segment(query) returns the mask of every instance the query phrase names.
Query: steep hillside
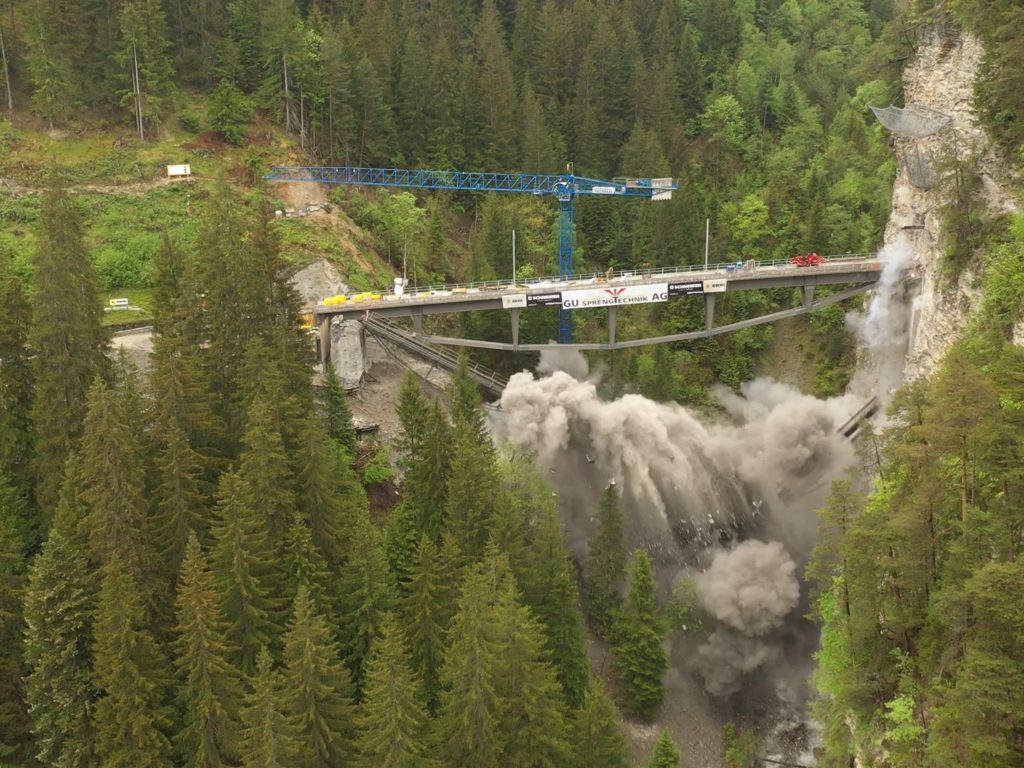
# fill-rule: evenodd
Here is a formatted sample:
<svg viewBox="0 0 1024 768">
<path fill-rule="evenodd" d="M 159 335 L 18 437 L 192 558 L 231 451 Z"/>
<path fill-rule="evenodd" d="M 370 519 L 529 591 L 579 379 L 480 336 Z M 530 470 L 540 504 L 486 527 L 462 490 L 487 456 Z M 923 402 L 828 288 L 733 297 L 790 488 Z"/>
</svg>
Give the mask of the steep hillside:
<svg viewBox="0 0 1024 768">
<path fill-rule="evenodd" d="M 379 254 L 385 248 L 381 238 L 355 224 L 343 205 L 330 205 L 330 190 L 319 185 L 263 183 L 261 177 L 270 165 L 297 161 L 303 156 L 289 136 L 263 120 L 250 125 L 241 145 L 230 144 L 209 131 L 188 130 L 185 118 L 163 129 L 158 140 L 142 142 L 130 133 L 99 124 L 70 131 L 44 130 L 31 119 L 0 123 L 0 248 L 12 252 L 16 272 L 27 276 L 37 237 L 39 194 L 51 167 L 58 165 L 83 214 L 88 242 L 105 296 L 126 297 L 143 311 L 106 313 L 108 322 L 122 323 L 148 319 L 152 256 L 165 234 L 190 248 L 197 234 L 198 218 L 211 191 L 217 183 L 230 185 L 242 205 L 254 204 L 262 193 L 280 214 L 285 257 L 297 269 L 321 257 L 337 265 L 348 283 L 359 290 L 388 284 L 393 272 Z M 193 174 L 187 179 L 168 179 L 166 165 L 188 163 Z M 196 99 L 184 114 L 205 107 L 203 99 Z"/>
</svg>

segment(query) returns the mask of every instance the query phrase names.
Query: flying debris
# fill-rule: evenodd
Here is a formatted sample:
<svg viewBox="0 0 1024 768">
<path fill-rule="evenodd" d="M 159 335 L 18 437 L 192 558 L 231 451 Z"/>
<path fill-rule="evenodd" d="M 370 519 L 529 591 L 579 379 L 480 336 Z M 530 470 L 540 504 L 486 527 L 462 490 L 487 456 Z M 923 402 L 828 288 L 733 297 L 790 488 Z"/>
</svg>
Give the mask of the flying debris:
<svg viewBox="0 0 1024 768">
<path fill-rule="evenodd" d="M 588 454 L 585 454 L 586 461 L 591 464 L 594 463 L 594 459 Z"/>
</svg>

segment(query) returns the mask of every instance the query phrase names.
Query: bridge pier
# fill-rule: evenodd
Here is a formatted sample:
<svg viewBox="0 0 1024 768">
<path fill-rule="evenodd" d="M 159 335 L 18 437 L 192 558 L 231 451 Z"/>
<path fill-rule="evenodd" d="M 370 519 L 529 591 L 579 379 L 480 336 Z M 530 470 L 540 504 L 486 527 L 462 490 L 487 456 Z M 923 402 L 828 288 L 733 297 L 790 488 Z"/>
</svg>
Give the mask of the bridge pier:
<svg viewBox="0 0 1024 768">
<path fill-rule="evenodd" d="M 330 321 L 328 333 L 323 336 L 326 341 L 326 347 L 329 353 L 325 363 L 334 367 L 344 386 L 349 389 L 357 387 L 361 382 L 362 377 L 368 367 L 365 339 L 365 329 L 362 322 L 354 318 L 335 317 Z M 325 345 L 322 340 L 322 350 Z"/>
<path fill-rule="evenodd" d="M 510 312 L 511 330 L 512 346 L 513 350 L 517 350 L 519 343 L 520 308 L 514 307 L 509 310 Z"/>
<path fill-rule="evenodd" d="M 803 307 L 808 310 L 809 310 L 813 302 L 815 286 L 813 285 L 806 285 L 802 287 L 803 293 Z"/>
<path fill-rule="evenodd" d="M 331 348 L 331 326 L 332 318 L 328 314 L 320 318 L 319 327 L 320 362 L 324 367 L 329 363 Z"/>
<path fill-rule="evenodd" d="M 422 312 L 418 313 L 413 312 L 411 315 L 413 325 L 414 335 L 422 335 L 423 316 Z"/>
<path fill-rule="evenodd" d="M 705 293 L 706 322 L 705 331 L 708 336 L 712 335 L 715 307 L 716 294 L 712 293 Z"/>
<path fill-rule="evenodd" d="M 616 332 L 617 310 L 617 306 L 608 306 L 608 334 L 609 344 L 614 344 Z"/>
</svg>

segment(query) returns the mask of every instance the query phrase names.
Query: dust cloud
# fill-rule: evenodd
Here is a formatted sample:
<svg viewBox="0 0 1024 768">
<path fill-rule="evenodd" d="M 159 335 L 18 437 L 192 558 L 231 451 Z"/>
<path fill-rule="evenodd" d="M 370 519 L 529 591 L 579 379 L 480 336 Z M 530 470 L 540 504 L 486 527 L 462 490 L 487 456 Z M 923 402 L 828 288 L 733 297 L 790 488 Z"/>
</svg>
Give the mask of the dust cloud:
<svg viewBox="0 0 1024 768">
<path fill-rule="evenodd" d="M 717 696 L 775 688 L 777 684 L 805 680 L 818 633 L 804 617 L 809 606 L 797 580 L 817 537 L 817 515 L 832 484 L 856 460 L 852 444 L 837 431 L 873 395 L 884 401 L 890 389 L 898 384 L 907 338 L 907 311 L 903 297 L 903 278 L 911 262 L 911 249 L 901 240 L 879 254 L 886 266 L 865 312 L 848 314 L 847 325 L 862 343 L 869 365 L 861 369 L 845 395 L 824 400 L 805 395 L 792 386 L 763 377 L 743 384 L 738 393 L 722 388 L 712 391 L 718 407 L 711 414 L 630 394 L 606 401 L 598 394 L 599 381 L 579 352 L 542 353 L 536 374 L 526 371 L 512 375 L 491 421 L 496 441 L 533 454 L 560 492 L 570 547 L 578 561 L 585 561 L 600 492 L 613 480 L 621 491 L 629 547 L 650 550 L 657 567 L 659 587 L 666 597 L 680 577 L 693 579 L 707 617 L 704 635 L 676 634 L 671 641 L 677 688 L 688 686 L 677 670 L 695 670 L 708 691 Z"/>
<path fill-rule="evenodd" d="M 734 549 L 717 553 L 708 569 L 695 578 L 698 593 L 706 610 L 722 623 L 746 635 L 754 637 L 761 636 L 780 626 L 789 612 L 796 606 L 799 599 L 799 585 L 796 575 L 796 565 L 780 543 L 749 540 L 740 544 Z"/>
<path fill-rule="evenodd" d="M 766 637 L 781 626 L 799 601 L 800 593 L 796 564 L 780 543 L 747 540 L 731 550 L 716 553 L 709 568 L 694 579 L 698 594 L 706 611 L 721 624 L 696 651 L 696 666 L 709 692 L 721 696 L 741 690 L 744 676 L 782 655 L 777 639 Z"/>
<path fill-rule="evenodd" d="M 850 311 L 846 317 L 846 326 L 861 344 L 858 370 L 848 390 L 866 396 L 877 395 L 884 403 L 888 400 L 890 392 L 901 383 L 909 330 L 909 306 L 905 298 L 904 278 L 913 265 L 913 250 L 906 236 L 900 233 L 894 242 L 881 250 L 877 256 L 884 265 L 878 286 L 873 290 L 871 299 L 865 311 Z"/>
</svg>

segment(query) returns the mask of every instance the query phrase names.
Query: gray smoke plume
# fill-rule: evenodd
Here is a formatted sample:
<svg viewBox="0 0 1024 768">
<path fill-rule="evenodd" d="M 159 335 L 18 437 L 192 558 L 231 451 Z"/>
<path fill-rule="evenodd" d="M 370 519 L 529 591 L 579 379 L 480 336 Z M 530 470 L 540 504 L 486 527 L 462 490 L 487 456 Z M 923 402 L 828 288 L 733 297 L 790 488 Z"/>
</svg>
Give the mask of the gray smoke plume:
<svg viewBox="0 0 1024 768">
<path fill-rule="evenodd" d="M 884 265 L 878 285 L 872 292 L 866 311 L 850 311 L 846 316 L 847 327 L 861 343 L 861 357 L 856 375 L 850 385 L 849 390 L 865 396 L 876 395 L 887 402 L 890 391 L 901 383 L 909 330 L 909 304 L 905 298 L 903 282 L 908 271 L 913 265 L 913 250 L 905 235 L 900 233 L 894 242 L 879 251 L 878 258 Z"/>
<path fill-rule="evenodd" d="M 727 696 L 742 690 L 744 677 L 765 665 L 778 659 L 780 652 L 778 645 L 767 643 L 758 638 L 754 638 L 724 629 L 716 629 L 697 650 L 696 662 L 707 691 L 716 696 Z"/>
<path fill-rule="evenodd" d="M 493 429 L 497 438 L 534 454 L 568 501 L 578 507 L 590 505 L 610 479 L 616 480 L 632 513 L 633 544 L 649 546 L 658 560 L 693 563 L 690 556 L 753 527 L 803 553 L 814 539 L 813 509 L 824 497 L 831 479 L 853 458 L 852 446 L 835 431 L 862 403 L 849 396 L 825 401 L 803 395 L 790 386 L 762 378 L 744 385 L 740 396 L 723 389 L 716 392 L 725 416 L 707 424 L 696 413 L 676 404 L 657 403 L 632 393 L 610 401 L 601 400 L 594 383 L 586 380 L 585 360 L 578 353 L 573 376 L 560 369 L 538 379 L 528 371 L 513 375 L 501 398 Z M 570 538 L 586 541 L 588 516 L 579 516 L 583 529 Z"/>
<path fill-rule="evenodd" d="M 718 552 L 707 570 L 695 578 L 698 593 L 706 610 L 720 622 L 750 637 L 762 636 L 781 626 L 786 616 L 797 604 L 800 594 L 795 563 L 780 543 L 747 540 L 730 551 Z"/>
<path fill-rule="evenodd" d="M 716 695 L 727 695 L 740 689 L 745 675 L 780 656 L 781 650 L 775 640 L 765 638 L 783 624 L 787 616 L 799 602 L 800 590 L 796 574 L 797 566 L 780 543 L 748 540 L 731 550 L 716 553 L 709 568 L 695 579 L 698 594 L 706 610 L 721 624 L 697 650 L 697 666 L 708 691 Z"/>
</svg>

